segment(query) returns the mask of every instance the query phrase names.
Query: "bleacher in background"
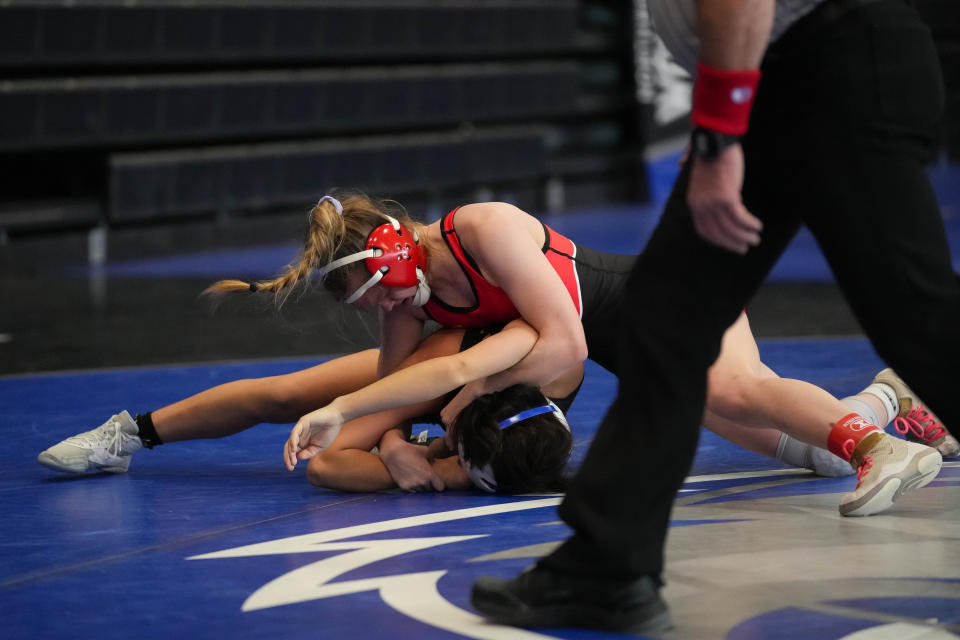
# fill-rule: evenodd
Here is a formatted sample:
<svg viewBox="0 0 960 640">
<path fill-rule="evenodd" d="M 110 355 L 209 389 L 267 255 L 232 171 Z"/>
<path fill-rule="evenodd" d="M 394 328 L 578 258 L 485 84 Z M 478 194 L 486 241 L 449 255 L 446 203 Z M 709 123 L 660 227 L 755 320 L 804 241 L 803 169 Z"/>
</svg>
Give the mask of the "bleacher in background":
<svg viewBox="0 0 960 640">
<path fill-rule="evenodd" d="M 23 234 L 75 229 L 144 226 L 194 220 L 226 221 L 302 209 L 331 187 L 354 187 L 416 203 L 419 208 L 433 211 L 476 198 L 506 199 L 536 211 L 645 199 L 642 108 L 636 104 L 633 67 L 633 6 L 619 0 L 92 0 L 4 0 L 0 12 L 0 243 Z M 937 38 L 947 84 L 946 147 L 953 158 L 960 156 L 960 14 L 956 0 L 915 0 Z"/>
<path fill-rule="evenodd" d="M 476 196 L 507 197 L 535 210 L 643 198 L 645 186 L 638 160 L 640 147 L 630 83 L 631 7 L 611 0 L 196 0 L 189 2 L 154 0 L 75 0 L 67 2 L 7 0 L 0 7 L 0 176 L 0 229 L 7 240 L 21 233 L 92 226 L 120 227 L 205 218 L 220 220 L 304 208 L 331 187 L 358 187 L 374 193 L 446 205 Z"/>
</svg>

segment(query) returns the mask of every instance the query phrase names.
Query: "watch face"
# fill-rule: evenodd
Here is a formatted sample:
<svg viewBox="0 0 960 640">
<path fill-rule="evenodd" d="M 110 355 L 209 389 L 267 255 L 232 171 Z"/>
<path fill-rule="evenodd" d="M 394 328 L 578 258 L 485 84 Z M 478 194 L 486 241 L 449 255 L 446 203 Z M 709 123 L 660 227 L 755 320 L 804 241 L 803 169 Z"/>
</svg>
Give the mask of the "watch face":
<svg viewBox="0 0 960 640">
<path fill-rule="evenodd" d="M 713 158 L 718 154 L 717 142 L 708 130 L 698 129 L 694 131 L 692 140 L 695 153 L 700 156 L 706 158 Z"/>
<path fill-rule="evenodd" d="M 695 151 L 698 155 L 705 156 L 709 155 L 710 151 L 710 142 L 707 135 L 702 131 L 696 131 L 693 139 Z"/>
</svg>

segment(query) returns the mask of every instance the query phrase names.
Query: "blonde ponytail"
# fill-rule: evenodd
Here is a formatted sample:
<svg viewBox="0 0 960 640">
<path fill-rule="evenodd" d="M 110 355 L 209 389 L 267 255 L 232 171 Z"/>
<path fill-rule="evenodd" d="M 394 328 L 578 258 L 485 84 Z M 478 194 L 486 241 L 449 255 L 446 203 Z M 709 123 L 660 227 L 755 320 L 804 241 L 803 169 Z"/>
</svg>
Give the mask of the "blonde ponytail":
<svg viewBox="0 0 960 640">
<path fill-rule="evenodd" d="M 218 295 L 234 292 L 270 292 L 274 294 L 276 304 L 280 307 L 298 286 L 309 284 L 312 273 L 340 257 L 361 251 L 365 248 L 366 239 L 372 229 L 386 222 L 385 215 L 396 217 L 404 226 L 421 231 L 422 226 L 409 218 L 399 205 L 393 201 L 379 201 L 362 194 L 351 194 L 340 198 L 342 214 L 330 198 L 321 199 L 310 211 L 309 222 L 303 249 L 297 258 L 288 265 L 281 274 L 272 279 L 252 283 L 239 280 L 222 280 L 212 284 L 204 290 L 203 294 Z M 360 267 L 363 262 L 357 262 L 323 275 L 324 287 L 340 299 L 346 296 L 347 276 L 352 270 Z"/>
</svg>

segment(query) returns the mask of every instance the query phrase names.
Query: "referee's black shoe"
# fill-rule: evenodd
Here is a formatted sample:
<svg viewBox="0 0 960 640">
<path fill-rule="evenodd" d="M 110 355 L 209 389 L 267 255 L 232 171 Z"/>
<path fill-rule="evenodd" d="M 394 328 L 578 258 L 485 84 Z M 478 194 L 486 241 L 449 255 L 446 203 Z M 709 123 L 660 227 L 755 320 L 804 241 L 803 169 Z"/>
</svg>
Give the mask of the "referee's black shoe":
<svg viewBox="0 0 960 640">
<path fill-rule="evenodd" d="M 511 580 L 481 576 L 472 586 L 471 602 L 476 609 L 490 620 L 497 623 L 523 627 L 576 627 L 641 634 L 670 630 L 672 624 L 668 608 L 659 595 L 659 582 L 649 575 L 635 580 L 613 580 L 559 573 L 535 564 Z"/>
</svg>

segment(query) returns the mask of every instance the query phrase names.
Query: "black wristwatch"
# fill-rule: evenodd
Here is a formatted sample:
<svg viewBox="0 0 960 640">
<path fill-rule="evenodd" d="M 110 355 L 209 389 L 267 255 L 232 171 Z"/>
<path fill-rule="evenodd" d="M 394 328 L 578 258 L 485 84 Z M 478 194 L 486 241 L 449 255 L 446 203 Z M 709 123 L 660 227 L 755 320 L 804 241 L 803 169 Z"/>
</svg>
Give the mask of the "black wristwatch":
<svg viewBox="0 0 960 640">
<path fill-rule="evenodd" d="M 692 130 L 691 139 L 691 149 L 693 153 L 699 157 L 706 159 L 712 159 L 717 157 L 723 150 L 732 145 L 739 142 L 740 137 L 721 133 L 701 127 L 698 127 Z"/>
</svg>

